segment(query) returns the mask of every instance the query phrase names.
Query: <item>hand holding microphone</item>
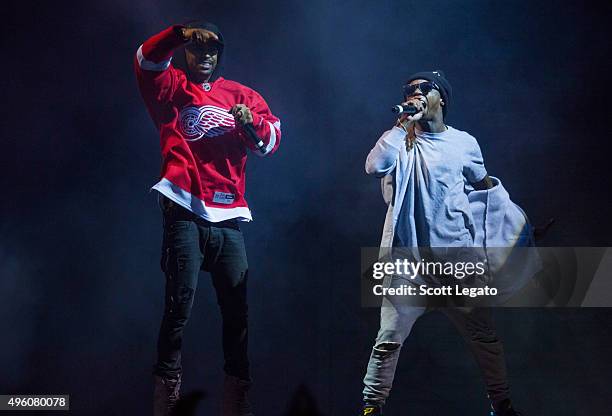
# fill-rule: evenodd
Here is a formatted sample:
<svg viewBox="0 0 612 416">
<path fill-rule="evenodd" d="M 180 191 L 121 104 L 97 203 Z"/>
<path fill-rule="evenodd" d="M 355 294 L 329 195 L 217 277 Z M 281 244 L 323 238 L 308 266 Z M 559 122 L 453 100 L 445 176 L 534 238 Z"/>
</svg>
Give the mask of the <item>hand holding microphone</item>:
<svg viewBox="0 0 612 416">
<path fill-rule="evenodd" d="M 235 104 L 229 111 L 234 117 L 235 121 L 237 125 L 241 125 L 243 129 L 246 134 L 253 142 L 262 154 L 265 154 L 265 145 L 261 139 L 257 134 L 254 128 L 253 123 L 253 118 L 251 110 L 244 104 Z"/>
<path fill-rule="evenodd" d="M 393 113 L 400 114 L 404 114 L 413 115 L 417 113 L 419 111 L 416 106 L 415 106 L 411 103 L 408 104 L 404 103 L 403 104 L 399 104 L 392 107 L 391 110 Z"/>
<path fill-rule="evenodd" d="M 234 117 L 236 124 L 244 125 L 253 122 L 253 117 L 250 109 L 246 105 L 242 104 L 235 104 L 229 111 Z"/>
<path fill-rule="evenodd" d="M 410 100 L 398 105 L 392 107 L 392 112 L 400 115 L 396 123 L 396 127 L 403 127 L 407 131 L 410 125 L 419 120 L 423 117 L 423 113 L 426 109 L 426 105 L 423 101 L 416 99 L 418 100 Z"/>
</svg>

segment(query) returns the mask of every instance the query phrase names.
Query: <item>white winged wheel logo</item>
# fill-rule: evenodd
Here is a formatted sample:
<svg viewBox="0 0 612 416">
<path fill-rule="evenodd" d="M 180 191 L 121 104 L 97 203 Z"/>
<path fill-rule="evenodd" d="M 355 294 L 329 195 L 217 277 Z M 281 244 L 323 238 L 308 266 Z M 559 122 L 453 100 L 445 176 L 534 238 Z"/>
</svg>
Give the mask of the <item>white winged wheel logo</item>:
<svg viewBox="0 0 612 416">
<path fill-rule="evenodd" d="M 179 115 L 180 120 L 179 122 L 181 131 L 184 135 L 186 141 L 196 141 L 205 138 L 213 138 L 227 133 L 235 128 L 235 121 L 233 116 L 225 109 L 219 107 L 208 105 L 198 107 L 193 106 L 183 108 Z"/>
</svg>

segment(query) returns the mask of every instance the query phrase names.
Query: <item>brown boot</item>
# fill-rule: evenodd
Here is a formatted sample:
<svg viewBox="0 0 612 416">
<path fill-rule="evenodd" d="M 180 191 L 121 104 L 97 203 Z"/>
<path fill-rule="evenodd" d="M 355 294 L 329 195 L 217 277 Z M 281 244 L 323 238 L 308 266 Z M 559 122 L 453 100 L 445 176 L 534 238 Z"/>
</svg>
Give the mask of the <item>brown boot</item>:
<svg viewBox="0 0 612 416">
<path fill-rule="evenodd" d="M 175 408 L 179 398 L 179 394 L 181 383 L 181 374 L 175 379 L 154 375 L 154 386 L 153 409 L 153 416 L 171 416 Z"/>
<path fill-rule="evenodd" d="M 250 388 L 252 383 L 251 380 L 244 380 L 234 376 L 226 375 L 223 388 L 223 394 L 221 416 L 254 416 L 249 402 L 247 393 Z"/>
</svg>

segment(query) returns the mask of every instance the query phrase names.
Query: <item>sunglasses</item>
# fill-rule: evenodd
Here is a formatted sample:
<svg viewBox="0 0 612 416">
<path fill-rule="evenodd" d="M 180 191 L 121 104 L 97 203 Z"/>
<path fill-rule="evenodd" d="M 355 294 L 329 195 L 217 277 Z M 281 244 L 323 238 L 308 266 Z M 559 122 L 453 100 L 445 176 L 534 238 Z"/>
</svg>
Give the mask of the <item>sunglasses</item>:
<svg viewBox="0 0 612 416">
<path fill-rule="evenodd" d="M 404 97 L 408 97 L 414 95 L 417 89 L 420 90 L 423 95 L 426 95 L 434 89 L 440 91 L 438 85 L 433 82 L 428 81 L 417 84 L 407 84 L 403 86 Z"/>
</svg>

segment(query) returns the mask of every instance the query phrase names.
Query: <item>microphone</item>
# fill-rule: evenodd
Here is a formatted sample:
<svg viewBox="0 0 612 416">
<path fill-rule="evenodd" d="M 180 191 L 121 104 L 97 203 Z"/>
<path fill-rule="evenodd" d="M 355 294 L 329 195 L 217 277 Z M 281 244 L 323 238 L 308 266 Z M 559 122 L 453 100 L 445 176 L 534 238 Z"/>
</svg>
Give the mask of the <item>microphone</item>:
<svg viewBox="0 0 612 416">
<path fill-rule="evenodd" d="M 265 149 L 265 145 L 261 139 L 257 134 L 252 123 L 247 123 L 243 125 L 242 126 L 242 127 L 247 136 L 251 139 L 262 154 L 266 153 Z M 231 113 L 233 109 L 231 109 L 227 112 Z"/>
<path fill-rule="evenodd" d="M 411 104 L 405 105 L 397 104 L 399 105 L 392 106 L 391 111 L 396 114 L 400 114 L 405 113 L 412 116 L 420 111 L 417 107 Z"/>
<path fill-rule="evenodd" d="M 245 132 L 252 140 L 255 144 L 261 153 L 264 154 L 266 153 L 265 149 L 265 145 L 261 139 L 257 134 L 252 123 L 249 123 L 242 125 L 242 127 Z"/>
</svg>

